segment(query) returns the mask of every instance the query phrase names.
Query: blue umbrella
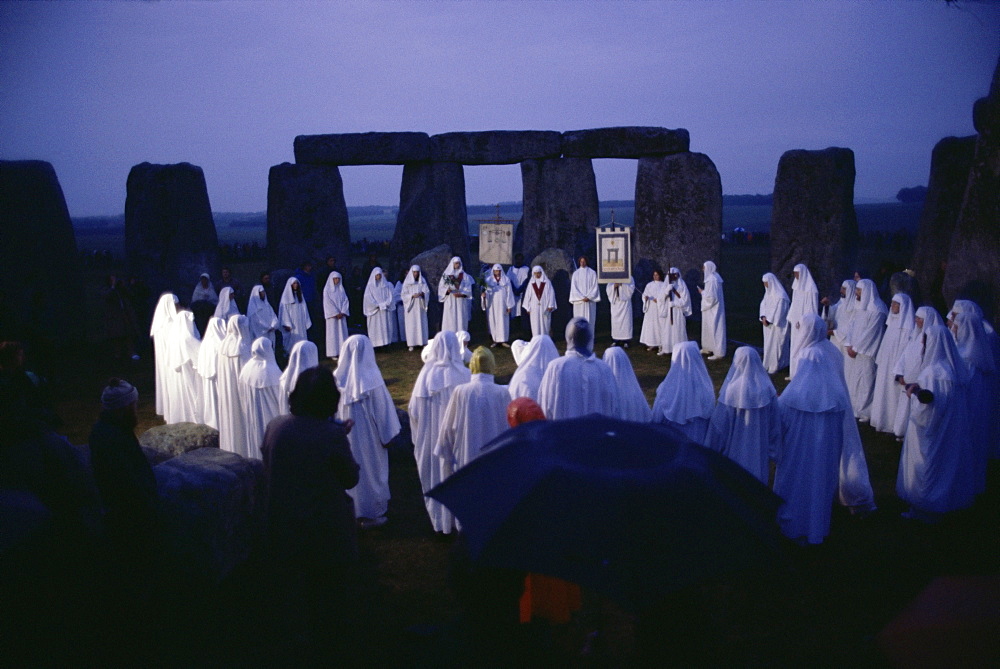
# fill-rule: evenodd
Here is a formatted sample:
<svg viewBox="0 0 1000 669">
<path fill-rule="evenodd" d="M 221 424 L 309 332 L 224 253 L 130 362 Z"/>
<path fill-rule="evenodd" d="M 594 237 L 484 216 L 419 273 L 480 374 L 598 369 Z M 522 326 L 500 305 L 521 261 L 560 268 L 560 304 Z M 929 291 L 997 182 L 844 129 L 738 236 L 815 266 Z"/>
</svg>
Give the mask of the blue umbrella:
<svg viewBox="0 0 1000 669">
<path fill-rule="evenodd" d="M 488 445 L 485 453 L 427 493 L 447 506 L 459 518 L 471 557 L 481 564 L 515 568 L 559 577 L 599 591 L 634 611 L 655 603 L 664 594 L 729 570 L 772 564 L 783 542 L 774 516 L 782 500 L 728 458 L 693 443 L 671 427 L 623 421 L 596 415 L 576 419 L 532 422 L 506 432 Z"/>
</svg>

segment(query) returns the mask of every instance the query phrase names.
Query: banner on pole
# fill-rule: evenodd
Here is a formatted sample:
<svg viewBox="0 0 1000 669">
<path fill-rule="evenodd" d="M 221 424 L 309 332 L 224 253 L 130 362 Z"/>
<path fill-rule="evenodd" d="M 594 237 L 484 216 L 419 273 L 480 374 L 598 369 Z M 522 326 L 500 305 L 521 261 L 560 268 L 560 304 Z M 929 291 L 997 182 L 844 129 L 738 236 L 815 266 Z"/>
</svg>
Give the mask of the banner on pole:
<svg viewBox="0 0 1000 669">
<path fill-rule="evenodd" d="M 596 228 L 597 265 L 596 269 L 599 283 L 616 283 L 627 282 L 631 275 L 631 228 L 610 227 L 610 228 Z"/>
<path fill-rule="evenodd" d="M 510 223 L 480 222 L 479 227 L 479 261 L 484 264 L 497 264 L 511 265 L 513 256 L 512 251 L 513 247 L 514 225 Z"/>
</svg>

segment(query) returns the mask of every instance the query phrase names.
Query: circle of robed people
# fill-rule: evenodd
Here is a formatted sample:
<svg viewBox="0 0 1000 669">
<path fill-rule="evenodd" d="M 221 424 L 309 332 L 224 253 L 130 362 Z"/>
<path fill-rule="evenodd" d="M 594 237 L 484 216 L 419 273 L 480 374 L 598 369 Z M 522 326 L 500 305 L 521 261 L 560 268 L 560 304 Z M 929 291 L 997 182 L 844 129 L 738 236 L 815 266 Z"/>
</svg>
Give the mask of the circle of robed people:
<svg viewBox="0 0 1000 669">
<path fill-rule="evenodd" d="M 839 301 L 822 300 L 805 264 L 794 267 L 791 300 L 774 274 L 764 274 L 760 318 L 764 337 L 763 356 L 750 346 L 739 347 L 717 398 L 701 353 L 717 360 L 725 355 L 725 324 L 721 280 L 713 263 L 706 263 L 702 305 L 721 313 L 721 329 L 713 313 L 703 314 L 702 346 L 669 334 L 690 310 L 690 297 L 676 267 L 662 281 L 656 274 L 643 292 L 644 311 L 654 311 L 655 321 L 639 339 L 649 344 L 655 326 L 659 352 L 671 355 L 670 367 L 649 406 L 622 345 L 632 334 L 613 327 L 613 343 L 600 359 L 593 353 L 592 292 L 586 272 L 570 297 L 590 296 L 566 330 L 566 353 L 560 356 L 547 328 L 510 345 L 517 368 L 506 387 L 495 383 L 495 359 L 487 347 L 468 351 L 468 331 L 445 330 L 426 338 L 427 283 L 416 265 L 400 285 L 408 344 L 421 347 L 422 366 L 408 403 L 416 466 L 425 493 L 479 455 L 487 444 L 507 429 L 506 408 L 512 399 L 534 399 L 545 417 L 556 420 L 596 413 L 632 421 L 668 424 L 686 438 L 728 456 L 786 500 L 777 517 L 784 534 L 803 543 L 820 543 L 828 535 L 834 499 L 855 513 L 868 513 L 876 508 L 857 423 L 895 434 L 902 444 L 896 494 L 911 506 L 904 516 L 927 520 L 970 505 L 985 489 L 987 461 L 1000 457 L 1000 427 L 997 412 L 1000 339 L 974 302 L 958 299 L 945 320 L 930 307 L 915 308 L 908 294 L 897 293 L 886 308 L 872 280 L 844 281 Z M 168 422 L 199 422 L 219 429 L 221 448 L 257 459 L 268 421 L 288 411 L 288 398 L 301 371 L 319 365 L 318 348 L 303 337 L 291 339 L 288 366 L 281 372 L 274 358 L 274 331 L 308 319 L 287 312 L 298 300 L 294 277 L 287 283 L 278 315 L 271 310 L 260 285 L 253 288 L 246 317 L 220 294 L 219 307 L 200 341 L 190 312 L 176 309 L 177 297 L 167 293 L 159 300 L 151 327 L 156 363 L 156 411 Z M 337 415 L 354 425 L 349 436 L 353 456 L 361 468 L 359 484 L 349 492 L 363 527 L 383 524 L 389 500 L 387 445 L 400 430 L 399 419 L 374 357 L 374 347 L 389 327 L 350 337 L 338 314 L 347 314 L 339 275 L 333 272 L 324 291 L 324 313 L 335 327 L 327 332 L 327 354 L 338 361 L 334 374 L 341 397 Z M 518 278 L 496 265 L 491 272 L 493 295 L 481 294 L 495 344 L 506 343 L 509 329 L 494 330 L 494 317 L 509 316 L 517 301 L 509 297 Z M 380 268 L 373 269 L 365 295 L 365 313 L 389 312 L 394 299 Z M 459 523 L 440 502 L 424 498 L 433 530 L 448 535 Z M 528 313 L 544 304 L 545 289 L 531 288 L 531 277 L 546 285 L 544 271 L 538 266 L 524 281 L 522 307 Z M 471 301 L 451 294 L 468 289 L 457 257 L 442 294 L 464 309 Z M 630 301 L 634 284 L 607 284 L 608 299 Z M 787 366 L 790 382 L 779 398 L 769 376 Z M 423 336 L 410 339 L 410 318 Z M 456 306 L 454 326 L 467 325 Z M 526 307 L 529 288 L 537 303 Z"/>
</svg>

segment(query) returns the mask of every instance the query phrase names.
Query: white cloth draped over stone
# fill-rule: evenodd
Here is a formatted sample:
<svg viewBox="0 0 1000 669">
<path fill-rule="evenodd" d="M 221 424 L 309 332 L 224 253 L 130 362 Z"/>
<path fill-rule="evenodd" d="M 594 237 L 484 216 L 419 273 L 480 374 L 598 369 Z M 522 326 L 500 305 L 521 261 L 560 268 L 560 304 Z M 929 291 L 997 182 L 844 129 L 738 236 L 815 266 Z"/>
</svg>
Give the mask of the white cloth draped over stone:
<svg viewBox="0 0 1000 669">
<path fill-rule="evenodd" d="M 373 347 L 380 347 L 392 343 L 391 330 L 395 317 L 393 287 L 385 278 L 382 268 L 376 266 L 371 272 L 364 292 L 363 303 L 363 312 L 367 319 L 367 327 L 368 337 Z"/>
<path fill-rule="evenodd" d="M 672 353 L 673 349 L 677 344 L 687 341 L 686 318 L 692 314 L 691 297 L 686 283 L 680 276 L 680 270 L 673 266 L 669 272 L 678 276 L 676 280 L 665 285 L 663 294 L 658 303 L 659 328 L 661 337 L 660 344 L 660 352 L 666 354 Z"/>
<path fill-rule="evenodd" d="M 167 377 L 167 352 L 171 329 L 171 324 L 177 312 L 178 297 L 171 293 L 164 293 L 160 297 L 153 314 L 150 330 L 150 336 L 153 340 L 154 362 L 155 413 L 163 417 L 167 412 L 166 408 L 169 403 L 166 385 Z"/>
<path fill-rule="evenodd" d="M 385 515 L 390 497 L 388 455 L 384 446 L 400 432 L 400 425 L 395 407 L 377 366 L 371 341 L 363 335 L 352 335 L 345 340 L 334 376 L 341 395 L 337 416 L 341 421 L 353 420 L 355 425 L 348 436 L 354 458 L 361 468 L 359 484 L 348 492 L 354 501 L 356 517 L 377 519 Z"/>
<path fill-rule="evenodd" d="M 270 339 L 273 348 L 276 344 L 275 333 L 279 326 L 277 315 L 268 300 L 263 286 L 257 283 L 251 291 L 247 306 L 247 317 L 249 324 L 249 331 L 252 339 L 263 337 Z M 229 319 L 226 319 L 227 324 Z"/>
<path fill-rule="evenodd" d="M 456 256 L 450 260 L 439 281 L 438 292 L 438 298 L 443 307 L 441 330 L 447 330 L 455 332 L 468 329 L 468 325 L 471 315 L 472 294 L 474 282 L 472 278 L 464 269 L 460 258 Z M 457 262 L 458 268 L 454 266 Z"/>
<path fill-rule="evenodd" d="M 727 334 L 723 279 L 718 273 L 715 263 L 707 260 L 704 264 L 704 286 L 701 296 L 702 325 L 701 334 L 701 348 L 712 352 L 715 356 L 724 357 L 727 352 Z"/>
<path fill-rule="evenodd" d="M 574 349 L 568 349 L 565 355 L 549 363 L 543 376 L 538 393 L 537 401 L 547 419 L 554 420 L 584 416 L 593 413 L 614 417 L 619 415 L 616 381 L 610 367 L 592 353 L 586 356 Z"/>
<path fill-rule="evenodd" d="M 496 384 L 492 374 L 480 373 L 472 375 L 470 381 L 455 388 L 442 418 L 439 436 L 434 454 L 455 470 L 466 465 L 480 455 L 484 446 L 508 429 L 507 414 L 509 395 L 504 387 Z"/>
<path fill-rule="evenodd" d="M 967 387 L 967 404 L 975 471 L 975 487 L 977 494 L 985 490 L 988 464 L 995 451 L 997 415 L 1000 404 L 997 387 L 997 369 L 981 317 L 972 310 L 954 314 L 952 327 L 958 352 L 969 372 L 969 381 Z"/>
<path fill-rule="evenodd" d="M 691 341 L 677 343 L 673 350 L 670 367 L 664 379 L 658 386 L 652 409 L 652 422 L 665 423 L 676 428 L 697 444 L 704 445 L 708 423 L 715 405 L 715 397 L 714 388 L 696 343 Z"/>
<path fill-rule="evenodd" d="M 508 278 L 511 282 L 512 289 L 515 293 L 515 305 L 514 310 L 511 315 L 514 317 L 520 316 L 521 308 L 521 302 L 523 298 L 518 292 L 531 275 L 530 267 L 524 266 L 516 267 L 512 265 L 507 271 Z"/>
<path fill-rule="evenodd" d="M 485 280 L 485 289 L 482 294 L 481 305 L 486 312 L 490 335 L 495 343 L 505 343 L 509 338 L 509 315 L 515 304 L 515 299 L 509 278 L 503 273 L 502 268 L 499 264 L 495 264 Z M 498 273 L 500 278 L 495 278 Z"/>
<path fill-rule="evenodd" d="M 294 344 L 307 338 L 307 332 L 312 324 L 307 304 L 303 295 L 300 284 L 299 299 L 297 299 L 292 286 L 300 281 L 292 275 L 287 281 L 280 300 L 278 314 L 279 323 L 282 328 L 282 343 L 285 351 L 290 351 Z"/>
<path fill-rule="evenodd" d="M 651 280 L 645 286 L 642 295 L 643 322 L 641 327 L 639 341 L 649 347 L 656 348 L 660 346 L 661 338 L 659 316 L 659 305 L 666 293 L 667 284 L 661 280 Z"/>
<path fill-rule="evenodd" d="M 641 388 L 627 353 L 622 347 L 610 347 L 604 351 L 603 360 L 607 363 L 615 378 L 617 387 L 619 410 L 619 418 L 636 422 L 650 422 L 652 418 L 651 408 Z"/>
<path fill-rule="evenodd" d="M 244 366 L 250 360 L 252 339 L 249 330 L 247 316 L 232 316 L 227 323 L 226 335 L 219 347 L 217 382 L 219 397 L 218 407 L 219 413 L 219 441 L 220 449 L 238 454 L 244 457 L 250 457 L 250 448 L 247 434 L 241 390 L 239 386 L 239 376 Z"/>
<path fill-rule="evenodd" d="M 278 397 L 279 401 L 279 413 L 284 414 L 290 413 L 289 397 L 295 387 L 295 383 L 302 372 L 308 369 L 319 365 L 318 349 L 315 344 L 309 341 L 302 341 L 295 344 L 290 352 L 287 366 L 280 376 Z"/>
<path fill-rule="evenodd" d="M 202 380 L 201 401 L 201 415 L 203 424 L 219 430 L 218 389 L 217 378 L 218 374 L 219 350 L 226 333 L 226 325 L 224 319 L 213 317 L 208 320 L 205 334 L 198 349 L 197 371 Z"/>
<path fill-rule="evenodd" d="M 168 368 L 167 387 L 170 398 L 167 407 L 168 413 L 163 416 L 167 424 L 182 422 L 202 423 L 202 415 L 201 380 L 196 371 L 200 341 L 192 312 L 184 310 L 178 312 L 172 321 L 168 344 L 166 364 Z"/>
<path fill-rule="evenodd" d="M 226 322 L 231 315 L 239 315 L 239 310 L 236 304 L 233 287 L 226 286 L 221 289 L 218 298 L 218 302 L 215 309 L 214 316 Z"/>
<path fill-rule="evenodd" d="M 915 392 L 910 398 L 910 418 L 902 449 L 896 487 L 897 495 L 918 511 L 930 513 L 944 513 L 968 507 L 973 503 L 976 490 L 976 477 L 972 440 L 980 437 L 970 434 L 965 384 L 960 378 L 963 374 L 959 367 L 964 365 L 951 336 L 943 326 L 925 324 L 922 335 L 926 335 L 924 367 L 915 381 L 920 387 L 933 393 L 933 402 L 921 405 Z"/>
<path fill-rule="evenodd" d="M 280 404 L 279 399 L 281 371 L 274 359 L 274 353 L 269 340 L 262 337 L 253 341 L 250 360 L 242 367 L 239 378 L 240 395 L 243 407 L 250 458 L 261 459 L 260 449 L 268 422 L 280 414 Z"/>
<path fill-rule="evenodd" d="M 627 341 L 633 338 L 633 312 L 632 297 L 635 291 L 634 279 L 630 276 L 628 282 L 616 283 L 610 283 L 605 286 L 611 312 L 611 336 L 613 341 Z"/>
<path fill-rule="evenodd" d="M 528 397 L 537 401 L 539 389 L 544 375 L 549 363 L 559 358 L 559 353 L 552 339 L 546 334 L 540 334 L 532 337 L 522 354 L 517 368 L 512 376 L 508 386 L 508 390 L 511 400 L 521 397 Z"/>
<path fill-rule="evenodd" d="M 402 306 L 404 313 L 404 328 L 406 344 L 410 347 L 427 345 L 429 332 L 427 313 L 430 296 L 430 290 L 419 265 L 412 265 L 403 283 L 401 290 Z M 413 277 L 415 271 L 418 278 Z"/>
<path fill-rule="evenodd" d="M 802 323 L 805 316 L 818 314 L 818 289 L 807 267 L 803 264 L 796 264 L 793 272 L 798 272 L 799 276 L 793 280 L 791 300 L 787 316 L 790 329 L 790 362 L 789 375 L 794 377 L 797 365 L 797 357 L 802 346 L 802 340 L 804 335 Z"/>
<path fill-rule="evenodd" d="M 326 357 L 338 358 L 341 346 L 348 335 L 347 319 L 350 314 L 349 298 L 344 287 L 341 272 L 334 271 L 330 274 L 324 287 L 322 297 L 325 323 L 326 345 Z"/>
<path fill-rule="evenodd" d="M 894 365 L 891 372 L 893 378 L 902 377 L 897 383 L 897 405 L 893 428 L 893 433 L 900 439 L 904 437 L 909 423 L 909 398 L 906 394 L 905 385 L 916 382 L 918 376 L 923 367 L 923 340 L 922 333 L 927 327 L 935 325 L 944 325 L 942 318 L 934 308 L 927 306 L 916 308 L 914 320 L 922 320 L 922 326 L 915 322 L 911 340 L 904 348 Z"/>
<path fill-rule="evenodd" d="M 904 293 L 898 293 L 892 297 L 890 304 L 897 304 L 898 313 L 892 313 L 891 307 L 886 319 L 886 328 L 875 359 L 876 365 L 876 375 L 871 410 L 870 425 L 879 432 L 893 432 L 901 387 L 895 381 L 893 371 L 897 362 L 913 336 L 915 329 L 915 311 L 911 298 Z"/>
<path fill-rule="evenodd" d="M 886 307 L 877 294 L 877 288 L 871 279 L 862 279 L 855 288 L 861 292 L 860 300 L 852 316 L 844 346 L 854 350 L 857 355 L 853 358 L 845 354 L 844 361 L 844 369 L 855 417 L 864 421 L 870 420 L 876 376 L 876 357 L 883 334 L 887 311 Z"/>
<path fill-rule="evenodd" d="M 789 365 L 789 324 L 787 318 L 790 302 L 787 293 L 774 273 L 765 273 L 762 278 L 765 288 L 765 294 L 760 304 L 759 311 L 759 318 L 766 319 L 767 324 L 761 321 L 763 332 L 763 351 L 762 362 L 768 374 L 773 374 Z"/>
<path fill-rule="evenodd" d="M 572 275 L 570 289 L 569 300 L 573 307 L 573 316 L 587 319 L 593 329 L 596 323 L 596 316 L 597 304 L 600 300 L 600 291 L 596 271 L 589 267 L 584 266 L 576 269 Z"/>
<path fill-rule="evenodd" d="M 732 365 L 720 390 L 718 402 L 713 411 L 706 436 L 706 446 L 725 455 L 741 466 L 764 484 L 768 484 L 770 472 L 769 462 L 776 457 L 781 443 L 781 421 L 776 392 L 756 350 L 747 346 L 736 348 Z"/>
<path fill-rule="evenodd" d="M 557 308 L 554 290 L 549 279 L 541 266 L 533 266 L 532 271 L 532 277 L 525 290 L 522 302 L 522 307 L 529 312 L 532 336 L 542 334 L 549 335 L 551 328 L 551 312 Z"/>
</svg>

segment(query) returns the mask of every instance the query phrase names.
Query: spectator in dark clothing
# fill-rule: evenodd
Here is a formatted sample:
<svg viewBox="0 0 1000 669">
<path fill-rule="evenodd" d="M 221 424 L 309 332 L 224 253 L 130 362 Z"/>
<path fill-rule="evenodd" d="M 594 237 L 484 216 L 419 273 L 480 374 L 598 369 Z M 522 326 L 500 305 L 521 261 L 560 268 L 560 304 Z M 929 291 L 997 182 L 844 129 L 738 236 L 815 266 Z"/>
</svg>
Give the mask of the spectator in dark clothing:
<svg viewBox="0 0 1000 669">
<path fill-rule="evenodd" d="M 110 355 L 113 361 L 117 363 L 126 359 L 139 360 L 134 347 L 138 331 L 135 315 L 124 285 L 115 274 L 110 274 L 102 291 L 104 313 L 105 335 L 107 339 Z"/>
<path fill-rule="evenodd" d="M 337 259 L 333 256 L 328 256 L 325 261 L 324 265 L 317 274 L 315 283 L 318 295 L 321 297 L 329 277 L 332 272 L 337 271 Z"/>
<path fill-rule="evenodd" d="M 307 260 L 292 274 L 298 279 L 302 289 L 303 297 L 307 303 L 311 305 L 317 302 L 317 293 L 312 263 Z"/>
<path fill-rule="evenodd" d="M 215 283 L 216 292 L 221 295 L 222 289 L 226 287 L 232 288 L 234 293 L 233 297 L 242 303 L 243 296 L 241 292 L 241 283 L 232 275 L 231 268 L 227 267 L 222 267 L 221 272 L 221 279 Z"/>
</svg>

